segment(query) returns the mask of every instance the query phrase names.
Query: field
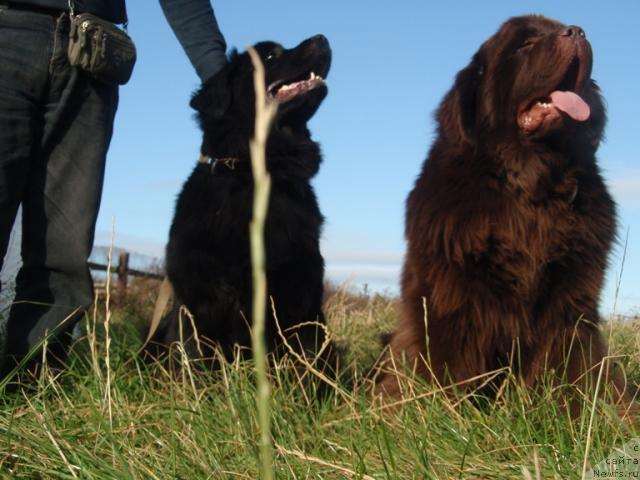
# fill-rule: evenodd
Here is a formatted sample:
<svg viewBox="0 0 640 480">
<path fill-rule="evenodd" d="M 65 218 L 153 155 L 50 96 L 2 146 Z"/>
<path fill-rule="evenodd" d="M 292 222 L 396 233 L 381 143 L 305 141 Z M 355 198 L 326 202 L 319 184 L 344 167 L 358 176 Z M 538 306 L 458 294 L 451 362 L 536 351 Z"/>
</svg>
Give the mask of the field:
<svg viewBox="0 0 640 480">
<path fill-rule="evenodd" d="M 388 297 L 338 290 L 329 297 L 325 307 L 332 335 L 346 350 L 344 367 L 354 379 L 354 385 L 336 385 L 329 397 L 321 401 L 299 383 L 294 369 L 284 360 L 270 370 L 275 478 L 353 479 L 470 478 L 513 479 L 594 478 L 594 468 L 616 448 L 621 448 L 637 436 L 636 427 L 619 420 L 609 403 L 593 400 L 593 392 L 584 392 L 582 415 L 571 420 L 554 399 L 557 393 L 551 386 L 536 393 L 526 391 L 512 377 L 506 381 L 497 402 L 483 402 L 475 396 L 448 395 L 432 386 L 408 378 L 406 396 L 393 411 L 372 400 L 363 378 L 381 350 L 379 336 L 391 329 L 397 316 L 397 300 Z M 252 362 L 225 364 L 220 372 L 204 374 L 187 361 L 179 374 L 172 374 L 161 364 L 140 362 L 136 354 L 153 302 L 153 289 L 134 285 L 126 302 L 117 307 L 100 303 L 85 320 L 84 335 L 78 339 L 65 372 L 44 372 L 20 393 L 0 393 L 0 477 L 5 478 L 167 479 L 254 479 L 259 477 L 259 436 L 253 366 Z M 640 383 L 640 332 L 636 324 L 619 322 L 603 326 L 613 355 L 619 355 L 631 385 Z"/>
</svg>

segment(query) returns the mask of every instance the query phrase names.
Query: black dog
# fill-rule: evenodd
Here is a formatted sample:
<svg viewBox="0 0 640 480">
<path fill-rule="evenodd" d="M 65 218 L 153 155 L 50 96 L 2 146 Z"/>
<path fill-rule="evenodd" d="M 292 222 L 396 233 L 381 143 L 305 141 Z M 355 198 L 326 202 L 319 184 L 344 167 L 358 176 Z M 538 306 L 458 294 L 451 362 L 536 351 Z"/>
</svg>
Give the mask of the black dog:
<svg viewBox="0 0 640 480">
<path fill-rule="evenodd" d="M 223 70 L 205 84 L 193 97 L 191 105 L 198 113 L 199 122 L 204 133 L 202 154 L 212 160 L 197 165 L 179 195 L 166 254 L 166 270 L 175 293 L 174 309 L 163 321 L 153 340 L 165 346 L 183 337 L 189 355 L 211 357 L 216 346 L 231 360 L 238 346 L 245 352 L 251 345 L 252 278 L 249 239 L 249 225 L 252 215 L 253 183 L 249 145 L 254 129 L 255 101 L 252 63 L 248 54 L 233 52 Z M 317 325 L 324 322 L 321 306 L 323 291 L 324 261 L 319 249 L 319 238 L 323 220 L 310 180 L 317 173 L 321 159 L 319 145 L 312 140 L 306 125 L 327 94 L 324 78 L 330 69 L 331 52 L 327 39 L 319 34 L 288 50 L 273 42 L 264 42 L 254 45 L 264 64 L 269 97 L 280 105 L 267 145 L 267 167 L 273 181 L 265 234 L 268 295 L 273 299 L 278 325 L 298 352 L 313 356 L 326 338 L 324 330 Z M 283 349 L 270 304 L 267 313 L 266 337 L 269 350 L 277 353 Z M 201 350 L 194 341 L 190 320 L 185 315 L 180 321 L 179 308 L 183 304 L 193 315 Z M 307 322 L 318 322 L 314 325 L 299 325 Z M 328 358 L 328 348 L 323 358 Z"/>
</svg>

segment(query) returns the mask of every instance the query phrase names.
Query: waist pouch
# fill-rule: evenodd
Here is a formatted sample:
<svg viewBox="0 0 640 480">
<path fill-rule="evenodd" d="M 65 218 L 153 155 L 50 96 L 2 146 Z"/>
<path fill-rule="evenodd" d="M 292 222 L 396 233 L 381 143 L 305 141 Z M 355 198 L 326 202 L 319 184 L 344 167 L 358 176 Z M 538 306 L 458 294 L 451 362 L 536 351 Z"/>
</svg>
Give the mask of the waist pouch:
<svg viewBox="0 0 640 480">
<path fill-rule="evenodd" d="M 98 80 L 106 83 L 124 85 L 129 81 L 136 61 L 136 51 L 134 43 L 124 30 L 109 22 L 89 13 L 70 16 L 70 26 L 68 50 L 68 57 L 71 66 L 78 67 Z"/>
</svg>

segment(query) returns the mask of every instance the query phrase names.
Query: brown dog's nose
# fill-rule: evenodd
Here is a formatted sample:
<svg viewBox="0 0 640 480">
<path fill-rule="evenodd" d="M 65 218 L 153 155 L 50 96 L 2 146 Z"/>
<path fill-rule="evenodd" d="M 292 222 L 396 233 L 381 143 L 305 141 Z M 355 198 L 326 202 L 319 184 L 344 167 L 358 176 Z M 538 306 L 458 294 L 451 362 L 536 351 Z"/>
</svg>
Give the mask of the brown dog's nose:
<svg viewBox="0 0 640 480">
<path fill-rule="evenodd" d="M 561 34 L 562 36 L 575 37 L 585 38 L 587 36 L 586 35 L 584 31 L 581 27 L 573 25 L 570 25 L 563 30 Z"/>
</svg>

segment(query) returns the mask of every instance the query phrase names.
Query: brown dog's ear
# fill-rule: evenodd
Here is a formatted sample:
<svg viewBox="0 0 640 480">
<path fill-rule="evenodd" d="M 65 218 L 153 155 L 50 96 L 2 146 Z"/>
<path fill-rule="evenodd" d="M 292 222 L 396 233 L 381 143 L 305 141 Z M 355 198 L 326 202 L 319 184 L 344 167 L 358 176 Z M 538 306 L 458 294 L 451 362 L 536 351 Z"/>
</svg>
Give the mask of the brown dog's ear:
<svg viewBox="0 0 640 480">
<path fill-rule="evenodd" d="M 477 99 L 479 86 L 484 73 L 484 68 L 479 51 L 474 56 L 470 64 L 458 73 L 454 84 L 443 100 L 438 109 L 436 116 L 439 125 L 440 135 L 453 145 L 473 145 L 475 141 L 475 132 L 477 113 Z"/>
<path fill-rule="evenodd" d="M 581 95 L 590 107 L 591 113 L 588 121 L 583 124 L 582 129 L 585 133 L 586 137 L 584 143 L 590 146 L 592 151 L 596 151 L 602 138 L 607 119 L 605 102 L 602 97 L 600 89 L 594 80 L 590 80 L 589 83 Z"/>
<path fill-rule="evenodd" d="M 211 78 L 205 81 L 201 88 L 193 95 L 189 105 L 200 114 L 201 118 L 204 117 L 218 118 L 223 116 L 227 111 L 231 103 L 232 91 L 230 83 L 231 73 L 231 65 L 227 64 L 223 69 Z"/>
</svg>

